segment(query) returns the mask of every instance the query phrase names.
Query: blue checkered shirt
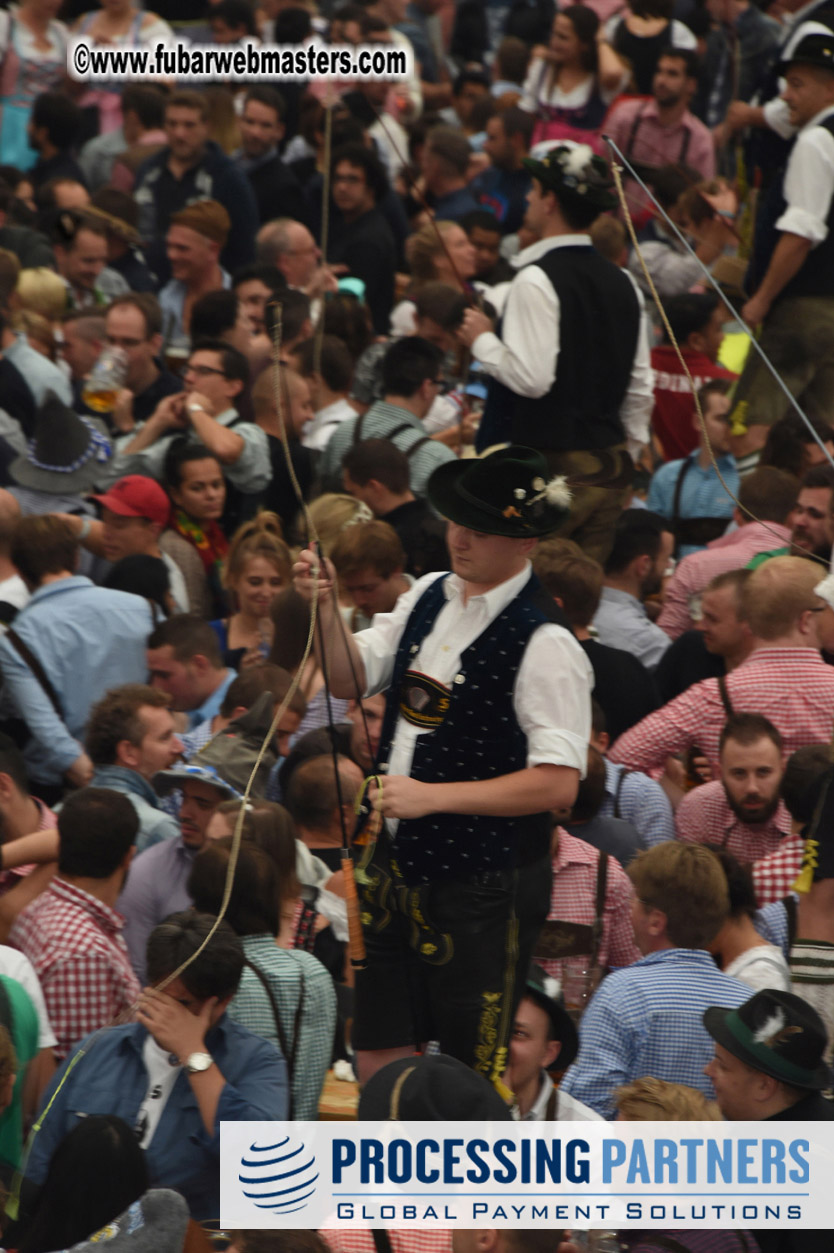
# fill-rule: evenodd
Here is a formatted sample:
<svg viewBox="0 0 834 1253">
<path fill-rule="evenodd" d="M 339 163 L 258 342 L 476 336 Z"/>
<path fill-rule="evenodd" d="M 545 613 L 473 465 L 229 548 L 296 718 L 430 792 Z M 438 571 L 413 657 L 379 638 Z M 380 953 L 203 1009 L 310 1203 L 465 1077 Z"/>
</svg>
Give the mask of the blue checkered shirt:
<svg viewBox="0 0 834 1253">
<path fill-rule="evenodd" d="M 702 1024 L 703 1011 L 710 1006 L 737 1007 L 749 999 L 753 990 L 718 969 L 708 951 L 674 948 L 649 954 L 631 966 L 609 975 L 598 988 L 580 1023 L 580 1055 L 564 1076 L 562 1089 L 610 1120 L 616 1114 L 613 1094 L 617 1088 L 645 1075 L 692 1086 L 714 1100 L 712 1084 L 702 1072 L 714 1053 L 713 1041 Z"/>
<path fill-rule="evenodd" d="M 647 848 L 676 838 L 673 812 L 668 797 L 659 783 L 640 771 L 628 771 L 619 792 L 618 812 L 615 814 L 615 801 L 619 781 L 625 767 L 610 762 L 606 757 L 604 761 L 606 778 L 604 798 L 598 814 L 607 817 L 617 817 L 631 823 L 640 833 Z"/>
<path fill-rule="evenodd" d="M 292 1071 L 293 1118 L 299 1120 L 317 1119 L 320 1095 L 332 1055 L 336 1020 L 336 994 L 331 976 L 319 960 L 307 952 L 278 948 L 273 937 L 267 934 L 241 937 L 246 959 L 256 965 L 267 978 L 278 1006 L 285 1037 L 292 1048 L 300 988 L 303 974 L 303 1003 Z M 269 998 L 258 976 L 245 966 L 239 988 L 228 1009 L 229 1016 L 257 1035 L 281 1047 Z"/>
</svg>

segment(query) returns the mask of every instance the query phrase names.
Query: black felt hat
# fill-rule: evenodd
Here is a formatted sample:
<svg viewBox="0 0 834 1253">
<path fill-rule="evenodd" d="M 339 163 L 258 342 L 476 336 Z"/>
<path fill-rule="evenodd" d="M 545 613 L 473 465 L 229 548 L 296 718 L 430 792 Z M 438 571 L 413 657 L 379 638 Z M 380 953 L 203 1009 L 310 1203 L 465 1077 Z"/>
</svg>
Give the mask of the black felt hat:
<svg viewBox="0 0 834 1253">
<path fill-rule="evenodd" d="M 363 1088 L 359 1098 L 358 1117 L 360 1121 L 509 1121 L 512 1117 L 510 1109 L 489 1081 L 456 1058 L 441 1053 L 403 1058 L 390 1063 L 377 1071 Z"/>
<path fill-rule="evenodd" d="M 554 1038 L 561 1042 L 561 1049 L 552 1066 L 564 1071 L 574 1061 L 579 1049 L 579 1039 L 576 1027 L 565 1007 L 559 981 L 548 976 L 541 967 L 533 963 L 528 973 L 524 995 L 532 1000 L 547 1013 L 553 1026 Z"/>
<path fill-rule="evenodd" d="M 583 204 L 597 208 L 601 212 L 616 208 L 619 203 L 609 168 L 605 160 L 593 152 L 589 145 L 568 141 L 556 145 L 540 159 L 524 158 L 522 164 L 541 185 L 543 190 L 556 192 L 559 198 L 565 198 L 578 205 Z"/>
<path fill-rule="evenodd" d="M 801 39 L 790 55 L 781 62 L 779 67 L 780 73 L 784 75 L 791 64 L 803 64 L 827 70 L 834 74 L 834 32 L 818 33 L 809 34 Z"/>
<path fill-rule="evenodd" d="M 427 492 L 430 502 L 441 515 L 453 522 L 483 534 L 525 538 L 549 534 L 559 527 L 569 513 L 571 494 L 563 476 L 550 477 L 546 460 L 540 452 L 523 446 L 511 446 L 497 450 L 482 458 L 450 461 L 436 468 L 429 478 Z"/>
<path fill-rule="evenodd" d="M 805 1001 L 791 993 L 772 989 L 766 989 L 758 992 L 737 1009 L 710 1007 L 703 1014 L 704 1026 L 714 1040 L 746 1065 L 796 1088 L 818 1090 L 828 1088 L 830 1081 L 830 1070 L 823 1060 L 827 1044 L 826 1026 L 817 1011 Z"/>
<path fill-rule="evenodd" d="M 91 418 L 78 415 L 49 390 L 36 414 L 34 436 L 29 442 L 26 453 L 16 458 L 9 467 L 10 476 L 22 487 L 54 494 L 79 494 L 88 491 L 98 481 L 111 455 L 111 446 L 105 426 Z"/>
</svg>

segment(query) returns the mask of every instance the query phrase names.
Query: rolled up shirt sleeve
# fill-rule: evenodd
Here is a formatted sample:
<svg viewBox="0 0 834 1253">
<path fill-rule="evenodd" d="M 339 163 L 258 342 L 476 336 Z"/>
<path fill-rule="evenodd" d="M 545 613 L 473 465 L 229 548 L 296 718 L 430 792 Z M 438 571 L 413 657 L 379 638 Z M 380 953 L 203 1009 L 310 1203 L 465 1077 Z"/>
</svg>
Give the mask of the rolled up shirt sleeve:
<svg viewBox="0 0 834 1253">
<path fill-rule="evenodd" d="M 530 398 L 545 396 L 555 382 L 559 348 L 559 299 L 544 271 L 538 265 L 527 265 L 515 278 L 508 293 L 502 323 L 500 338 L 492 332 L 486 332 L 477 337 L 472 346 L 472 353 L 487 373 L 519 395 Z"/>
<path fill-rule="evenodd" d="M 249 494 L 254 494 L 265 490 L 272 478 L 272 468 L 267 434 L 254 423 L 242 422 L 233 427 L 233 432 L 242 438 L 244 445 L 243 450 L 237 460 L 223 466 L 224 475 L 239 491 Z"/>
<path fill-rule="evenodd" d="M 516 715 L 528 742 L 527 767 L 552 763 L 577 769 L 582 777 L 586 775 L 588 746 L 591 730 L 591 695 L 593 684 L 593 671 L 584 650 L 565 629 L 554 624 L 540 627 L 530 640 L 520 666 L 514 694 Z"/>
<path fill-rule="evenodd" d="M 828 234 L 828 218 L 834 193 L 834 136 L 821 126 L 812 126 L 798 135 L 789 159 L 784 182 L 784 192 L 788 207 L 776 222 L 777 229 L 810 240 L 814 247 L 824 241 Z"/>
</svg>

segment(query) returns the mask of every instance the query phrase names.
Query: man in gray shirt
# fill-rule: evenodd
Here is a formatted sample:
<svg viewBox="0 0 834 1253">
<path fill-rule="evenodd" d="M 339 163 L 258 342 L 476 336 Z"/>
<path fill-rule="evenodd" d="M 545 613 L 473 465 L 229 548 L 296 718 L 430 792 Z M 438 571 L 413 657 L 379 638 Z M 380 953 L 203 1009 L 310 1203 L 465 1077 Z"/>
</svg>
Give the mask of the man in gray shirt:
<svg viewBox="0 0 834 1253">
<path fill-rule="evenodd" d="M 428 435 L 422 424 L 442 385 L 442 352 L 428 341 L 416 336 L 409 336 L 392 343 L 381 363 L 383 399 L 375 403 L 360 417 L 341 422 L 327 444 L 320 465 L 320 474 L 325 490 L 343 491 L 341 466 L 344 455 L 355 443 L 372 438 L 390 440 L 408 457 L 410 490 L 418 497 L 425 496 L 428 477 L 438 465 L 457 459 L 451 450 Z"/>
</svg>

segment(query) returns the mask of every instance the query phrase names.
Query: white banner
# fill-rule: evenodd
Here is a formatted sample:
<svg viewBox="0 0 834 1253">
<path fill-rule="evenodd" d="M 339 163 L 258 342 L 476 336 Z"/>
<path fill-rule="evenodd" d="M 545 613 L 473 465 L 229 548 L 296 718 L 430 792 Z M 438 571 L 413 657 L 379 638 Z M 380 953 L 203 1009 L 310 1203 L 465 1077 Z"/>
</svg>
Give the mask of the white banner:
<svg viewBox="0 0 834 1253">
<path fill-rule="evenodd" d="M 225 1228 L 304 1228 L 336 1227 L 658 1229 L 834 1228 L 831 1192 L 834 1175 L 834 1123 L 679 1123 L 532 1123 L 449 1124 L 377 1122 L 222 1123 L 221 1131 L 221 1222 Z"/>
</svg>

